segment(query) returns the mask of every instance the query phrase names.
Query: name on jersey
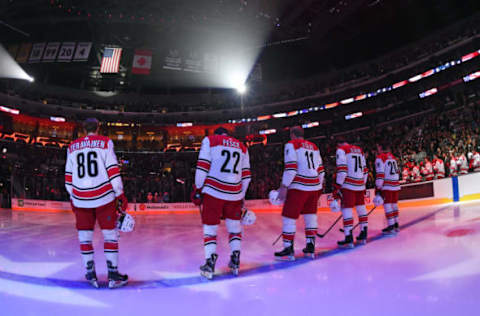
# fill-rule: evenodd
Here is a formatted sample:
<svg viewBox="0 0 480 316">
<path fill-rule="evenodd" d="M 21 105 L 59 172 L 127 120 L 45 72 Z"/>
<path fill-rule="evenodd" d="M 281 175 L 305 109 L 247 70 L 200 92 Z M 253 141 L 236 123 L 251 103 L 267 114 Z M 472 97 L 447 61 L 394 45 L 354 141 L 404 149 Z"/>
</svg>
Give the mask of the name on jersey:
<svg viewBox="0 0 480 316">
<path fill-rule="evenodd" d="M 301 144 L 302 148 L 309 150 L 315 150 L 312 144 L 311 143 L 307 143 L 305 142 Z"/>
<path fill-rule="evenodd" d="M 357 153 L 361 154 L 362 152 L 360 148 L 351 148 L 350 151 L 350 153 Z"/>
<path fill-rule="evenodd" d="M 222 145 L 223 143 L 223 146 L 236 148 L 240 148 L 240 143 L 238 142 L 233 141 L 229 139 L 224 139 Z"/>
<path fill-rule="evenodd" d="M 101 140 L 90 140 L 86 139 L 79 142 L 78 142 L 71 144 L 70 149 L 70 151 L 80 150 L 86 148 L 106 148 L 105 141 Z"/>
</svg>

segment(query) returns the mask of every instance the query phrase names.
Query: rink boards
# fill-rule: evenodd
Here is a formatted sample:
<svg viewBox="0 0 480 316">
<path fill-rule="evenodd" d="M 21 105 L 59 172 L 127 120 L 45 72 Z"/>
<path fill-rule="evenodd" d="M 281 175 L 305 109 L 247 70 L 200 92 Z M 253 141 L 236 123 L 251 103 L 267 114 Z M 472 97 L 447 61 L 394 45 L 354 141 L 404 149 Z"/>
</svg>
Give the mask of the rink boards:
<svg viewBox="0 0 480 316">
<path fill-rule="evenodd" d="M 467 201 L 480 199 L 480 173 L 474 173 L 461 176 L 413 184 L 403 185 L 400 195 L 400 199 L 399 206 L 408 207 L 431 205 L 447 203 L 454 201 Z M 157 214 L 190 212 L 198 212 L 199 208 L 191 203 L 130 203 L 127 211 L 139 214 Z M 21 211 L 58 212 L 71 211 L 70 202 L 65 202 L 14 198 L 12 201 L 12 210 Z M 245 203 L 247 208 L 259 212 L 280 212 L 281 206 L 272 206 L 266 198 L 260 200 L 247 200 Z M 329 211 L 328 205 L 332 198 L 331 194 L 321 194 L 318 205 L 319 211 Z M 374 189 L 368 189 L 365 198 L 365 203 L 371 207 L 374 194 Z"/>
</svg>

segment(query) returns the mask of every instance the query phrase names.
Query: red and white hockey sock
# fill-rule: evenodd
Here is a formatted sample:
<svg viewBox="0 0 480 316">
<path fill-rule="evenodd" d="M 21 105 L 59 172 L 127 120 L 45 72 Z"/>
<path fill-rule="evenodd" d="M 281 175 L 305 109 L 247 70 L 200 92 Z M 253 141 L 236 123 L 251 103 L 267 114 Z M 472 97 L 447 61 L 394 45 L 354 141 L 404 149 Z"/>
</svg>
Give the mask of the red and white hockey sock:
<svg viewBox="0 0 480 316">
<path fill-rule="evenodd" d="M 393 206 L 392 207 L 394 212 L 394 219 L 395 223 L 398 223 L 399 214 L 399 210 L 398 205 L 399 204 L 395 203 L 391 205 Z"/>
<path fill-rule="evenodd" d="M 113 230 L 102 230 L 102 231 L 104 238 L 104 253 L 107 261 L 110 261 L 113 269 L 117 269 L 118 265 L 118 259 L 119 255 L 118 248 L 119 250 L 118 243 L 118 233 L 116 229 L 111 229 Z"/>
<path fill-rule="evenodd" d="M 225 219 L 225 223 L 227 228 L 227 230 L 229 233 L 229 244 L 232 252 L 237 250 L 240 251 L 241 249 L 242 230 L 240 220 Z"/>
<path fill-rule="evenodd" d="M 94 251 L 92 243 L 93 235 L 93 230 L 79 230 L 78 232 L 78 236 L 80 244 L 80 249 L 84 266 L 88 269 L 88 262 L 93 261 Z"/>
<path fill-rule="evenodd" d="M 205 258 L 208 259 L 210 258 L 212 254 L 216 253 L 217 239 L 217 235 L 218 225 L 203 225 L 204 237 L 204 242 Z"/>
<path fill-rule="evenodd" d="M 367 210 L 365 205 L 358 205 L 357 207 L 356 205 L 356 210 L 359 217 L 359 222 L 360 230 L 362 230 L 367 227 L 368 227 L 368 219 Z"/>
<path fill-rule="evenodd" d="M 296 229 L 296 220 L 294 219 L 289 218 L 285 217 L 282 217 L 282 221 L 283 223 L 282 227 L 283 231 L 282 235 L 283 239 L 283 243 L 285 248 L 292 246 L 294 241 Z"/>
<path fill-rule="evenodd" d="M 352 218 L 353 209 L 351 208 L 342 208 L 343 221 L 345 237 L 351 234 L 351 231 L 353 227 L 353 216 Z"/>
<path fill-rule="evenodd" d="M 315 240 L 317 232 L 317 214 L 306 214 L 304 215 L 305 227 L 305 234 L 307 243 L 311 243 L 315 244 Z"/>
<path fill-rule="evenodd" d="M 393 208 L 393 204 L 389 203 L 388 204 L 384 204 L 384 208 L 387 221 L 389 227 L 395 223 L 395 212 Z"/>
</svg>

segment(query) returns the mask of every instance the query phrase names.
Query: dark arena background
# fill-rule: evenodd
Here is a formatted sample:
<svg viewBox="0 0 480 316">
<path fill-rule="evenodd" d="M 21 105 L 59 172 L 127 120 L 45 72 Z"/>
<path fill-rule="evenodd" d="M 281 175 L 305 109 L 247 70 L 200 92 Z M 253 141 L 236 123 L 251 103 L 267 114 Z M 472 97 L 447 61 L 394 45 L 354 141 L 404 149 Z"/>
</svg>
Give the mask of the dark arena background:
<svg viewBox="0 0 480 316">
<path fill-rule="evenodd" d="M 1 0 L 0 9 L 0 315 L 331 315 L 476 315 L 480 289 L 480 73 L 480 0 L 456 0 L 135 0 Z M 365 159 L 362 179 L 350 178 L 350 151 L 342 141 L 361 147 Z M 368 216 L 357 206 L 352 215 L 345 186 L 348 181 L 360 181 Z M 306 180 L 321 183 L 309 196 L 315 193 L 313 213 L 306 214 L 301 195 L 292 186 Z M 202 192 L 216 186 L 220 195 L 237 186 L 234 202 Z M 131 233 L 111 220 L 125 214 L 136 223 Z M 384 195 L 389 178 L 399 190 L 397 204 Z M 382 148 L 391 153 L 390 172 L 383 171 Z M 219 256 L 210 276 L 207 271 L 212 250 Z M 248 217 L 227 210 L 253 211 L 256 221 L 248 223 Z M 217 211 L 222 220 L 218 228 L 206 219 Z M 93 118 L 98 119 L 99 137 L 87 129 Z M 97 147 L 85 157 L 74 151 L 83 146 Z M 95 193 L 110 204 L 91 206 Z M 303 214 L 297 222 L 285 214 L 292 209 Z M 90 215 L 97 228 L 81 228 L 85 220 Z M 236 275 L 234 253 L 241 245 L 241 256 Z M 288 192 L 286 198 L 272 199 L 270 192 Z M 313 155 L 313 147 L 319 147 L 321 165 Z M 339 162 L 344 149 L 347 159 L 345 166 Z M 90 189 L 82 187 L 87 172 Z M 277 254 L 283 249 L 295 251 L 284 256 Z M 111 204 L 112 215 L 101 214 Z M 225 147 L 220 156 L 214 146 Z M 302 168 L 312 169 L 309 179 Z M 303 130 L 304 136 L 297 140 L 295 134 Z M 100 139 L 98 147 L 87 140 Z M 233 138 L 216 134 L 223 130 Z"/>
</svg>

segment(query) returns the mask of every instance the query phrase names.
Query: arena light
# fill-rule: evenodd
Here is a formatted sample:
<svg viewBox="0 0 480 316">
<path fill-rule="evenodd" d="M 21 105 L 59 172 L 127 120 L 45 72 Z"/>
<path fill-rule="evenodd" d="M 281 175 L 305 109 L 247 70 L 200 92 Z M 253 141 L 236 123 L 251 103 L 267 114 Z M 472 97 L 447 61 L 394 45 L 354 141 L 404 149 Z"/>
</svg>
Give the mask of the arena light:
<svg viewBox="0 0 480 316">
<path fill-rule="evenodd" d="M 435 94 L 439 91 L 438 90 L 437 88 L 433 88 L 431 89 L 430 89 L 426 91 L 419 94 L 420 99 L 421 98 L 424 98 Z"/>
<path fill-rule="evenodd" d="M 57 117 L 51 116 L 50 119 L 51 121 L 58 122 L 64 122 L 67 120 L 63 117 Z"/>
<path fill-rule="evenodd" d="M 270 119 L 272 116 L 270 115 L 266 115 L 262 116 L 258 116 L 257 118 L 257 121 L 261 121 Z"/>
<path fill-rule="evenodd" d="M 258 133 L 261 135 L 265 135 L 274 134 L 277 132 L 276 129 L 269 129 L 265 130 L 262 130 Z"/>
<path fill-rule="evenodd" d="M 302 128 L 306 129 L 315 127 L 319 126 L 319 122 L 317 121 L 315 122 L 313 122 L 305 124 L 302 125 Z"/>
<path fill-rule="evenodd" d="M 277 113 L 272 115 L 274 116 L 272 117 L 277 118 L 282 118 L 287 116 L 287 113 Z"/>
<path fill-rule="evenodd" d="M 463 81 L 466 82 L 472 81 L 477 79 L 480 78 L 480 71 L 477 71 L 477 72 L 470 74 L 464 77 L 463 76 Z"/>
<path fill-rule="evenodd" d="M 353 97 L 351 98 L 345 99 L 339 102 L 342 104 L 348 104 L 354 102 L 354 98 Z"/>
<path fill-rule="evenodd" d="M 177 123 L 177 127 L 189 127 L 193 126 L 193 123 L 191 122 L 184 122 L 182 123 Z"/>
<path fill-rule="evenodd" d="M 4 106 L 0 106 L 0 111 L 12 114 L 17 115 L 20 113 L 20 110 L 11 108 Z"/>
<path fill-rule="evenodd" d="M 34 81 L 34 78 L 28 75 L 11 56 L 5 48 L 0 44 L 0 78 L 18 79 L 22 80 L 26 80 L 32 82 Z"/>
<path fill-rule="evenodd" d="M 407 80 L 403 80 L 386 87 L 354 97 L 348 98 L 341 101 L 330 103 L 309 108 L 307 111 L 302 110 L 298 110 L 298 114 L 304 114 L 312 111 L 325 110 L 336 107 L 341 104 L 346 104 L 363 100 L 367 98 L 377 97 L 376 96 L 399 88 L 431 76 L 434 74 L 438 73 L 472 59 L 480 56 L 480 50 L 466 55 L 461 59 L 451 61 L 432 69 L 427 70 L 410 78 Z M 421 98 L 437 93 L 433 88 L 420 94 Z M 464 82 L 476 79 L 476 72 L 463 78 Z M 279 118 L 286 117 L 288 113 L 277 113 L 272 115 L 273 118 Z M 244 118 L 241 122 L 247 122 Z"/>
<path fill-rule="evenodd" d="M 417 75 L 412 77 L 407 80 L 410 82 L 415 82 L 420 80 L 421 78 L 422 80 L 422 75 L 420 74 Z"/>
<path fill-rule="evenodd" d="M 236 88 L 237 92 L 240 94 L 244 94 L 247 90 L 247 86 L 244 84 L 239 84 Z"/>
<path fill-rule="evenodd" d="M 393 86 L 393 89 L 395 89 L 399 88 L 408 84 L 408 81 L 407 80 L 403 80 L 403 81 L 398 82 L 394 84 L 393 84 L 392 88 Z"/>
<path fill-rule="evenodd" d="M 345 116 L 345 120 L 348 120 L 360 117 L 364 116 L 363 115 L 363 113 L 361 112 L 357 112 L 355 113 L 349 114 Z"/>
</svg>

